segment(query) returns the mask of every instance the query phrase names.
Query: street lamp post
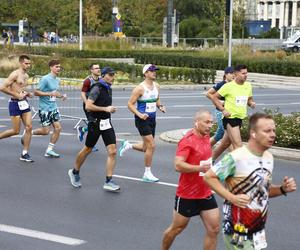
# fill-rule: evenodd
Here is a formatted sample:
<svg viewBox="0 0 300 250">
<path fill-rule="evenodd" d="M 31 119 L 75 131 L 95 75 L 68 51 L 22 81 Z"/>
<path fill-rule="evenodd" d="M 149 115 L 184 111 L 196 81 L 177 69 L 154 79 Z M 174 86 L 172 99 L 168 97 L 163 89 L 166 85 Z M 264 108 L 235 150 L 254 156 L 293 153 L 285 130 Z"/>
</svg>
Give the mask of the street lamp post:
<svg viewBox="0 0 300 250">
<path fill-rule="evenodd" d="M 82 0 L 80 0 L 79 3 L 79 50 L 82 50 L 83 46 L 82 39 Z"/>
<path fill-rule="evenodd" d="M 232 62 L 232 29 L 233 13 L 233 0 L 229 0 L 230 2 L 230 7 L 229 24 L 229 39 L 228 43 L 229 41 L 228 48 L 228 66 L 231 66 Z"/>
</svg>

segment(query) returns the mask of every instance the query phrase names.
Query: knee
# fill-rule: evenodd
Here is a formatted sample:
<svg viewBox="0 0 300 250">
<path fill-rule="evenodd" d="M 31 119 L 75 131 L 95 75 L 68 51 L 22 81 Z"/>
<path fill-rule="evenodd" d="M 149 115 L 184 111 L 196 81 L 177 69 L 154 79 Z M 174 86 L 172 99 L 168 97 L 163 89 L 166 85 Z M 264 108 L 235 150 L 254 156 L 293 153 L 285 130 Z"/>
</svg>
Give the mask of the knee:
<svg viewBox="0 0 300 250">
<path fill-rule="evenodd" d="M 111 158 L 115 158 L 117 153 L 117 151 L 115 147 L 114 149 L 112 149 L 108 150 L 108 157 Z"/>
<path fill-rule="evenodd" d="M 60 126 L 55 126 L 54 129 L 56 133 L 60 133 L 62 131 L 62 127 L 59 125 Z"/>
<path fill-rule="evenodd" d="M 12 135 L 16 135 L 20 134 L 20 128 L 13 128 L 12 131 Z M 27 132 L 26 126 L 25 129 Z"/>
<path fill-rule="evenodd" d="M 168 228 L 164 233 L 164 237 L 173 237 L 171 238 L 175 237 L 181 233 L 185 228 L 185 226 L 172 227 L 172 226 Z"/>
<path fill-rule="evenodd" d="M 154 151 L 156 146 L 154 140 L 153 141 L 148 143 L 147 146 L 147 150 Z"/>
<path fill-rule="evenodd" d="M 214 225 L 210 226 L 212 227 L 207 228 L 207 234 L 211 236 L 217 236 L 219 234 L 220 230 L 220 225 L 218 224 Z"/>
<path fill-rule="evenodd" d="M 26 132 L 31 132 L 32 130 L 32 124 L 28 124 L 30 125 L 26 125 L 25 128 Z"/>
</svg>

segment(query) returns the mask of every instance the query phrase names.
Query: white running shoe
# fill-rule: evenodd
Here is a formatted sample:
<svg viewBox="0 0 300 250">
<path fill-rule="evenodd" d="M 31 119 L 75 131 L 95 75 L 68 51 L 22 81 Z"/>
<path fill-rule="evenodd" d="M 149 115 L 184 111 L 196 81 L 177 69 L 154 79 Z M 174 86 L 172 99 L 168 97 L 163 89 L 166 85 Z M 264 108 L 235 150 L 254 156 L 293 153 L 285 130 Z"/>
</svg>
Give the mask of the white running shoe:
<svg viewBox="0 0 300 250">
<path fill-rule="evenodd" d="M 131 148 L 132 148 L 131 144 L 127 141 L 129 140 L 122 140 L 121 146 L 120 147 L 118 151 L 120 157 L 122 157 L 126 151 L 130 149 Z"/>
<path fill-rule="evenodd" d="M 156 177 L 150 172 L 146 173 L 144 173 L 142 180 L 145 182 L 158 182 L 159 180 L 160 179 Z"/>
</svg>

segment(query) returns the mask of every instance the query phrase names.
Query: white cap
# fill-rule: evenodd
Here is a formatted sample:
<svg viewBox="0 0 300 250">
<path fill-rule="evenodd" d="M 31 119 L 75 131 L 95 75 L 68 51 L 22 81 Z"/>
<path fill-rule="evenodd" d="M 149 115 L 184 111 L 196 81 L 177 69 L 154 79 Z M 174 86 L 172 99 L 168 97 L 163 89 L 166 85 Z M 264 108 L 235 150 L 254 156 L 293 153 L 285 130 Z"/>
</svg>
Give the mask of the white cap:
<svg viewBox="0 0 300 250">
<path fill-rule="evenodd" d="M 160 69 L 158 68 L 153 64 L 147 64 L 143 67 L 143 71 L 142 71 L 144 75 L 147 71 L 155 71 Z"/>
</svg>

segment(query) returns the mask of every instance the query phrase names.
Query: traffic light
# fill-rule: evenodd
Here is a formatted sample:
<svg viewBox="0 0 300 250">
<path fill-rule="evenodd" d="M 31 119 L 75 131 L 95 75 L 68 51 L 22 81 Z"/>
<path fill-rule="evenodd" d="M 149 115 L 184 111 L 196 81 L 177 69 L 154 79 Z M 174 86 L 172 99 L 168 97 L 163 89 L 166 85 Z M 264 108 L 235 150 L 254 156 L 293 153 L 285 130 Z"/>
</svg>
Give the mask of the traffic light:
<svg viewBox="0 0 300 250">
<path fill-rule="evenodd" d="M 226 0 L 226 15 L 229 16 L 230 14 L 230 4 L 231 0 Z"/>
<path fill-rule="evenodd" d="M 180 23 L 181 13 L 178 11 L 176 11 L 176 19 L 175 24 L 176 24 Z"/>
</svg>

